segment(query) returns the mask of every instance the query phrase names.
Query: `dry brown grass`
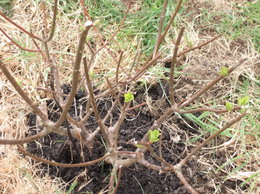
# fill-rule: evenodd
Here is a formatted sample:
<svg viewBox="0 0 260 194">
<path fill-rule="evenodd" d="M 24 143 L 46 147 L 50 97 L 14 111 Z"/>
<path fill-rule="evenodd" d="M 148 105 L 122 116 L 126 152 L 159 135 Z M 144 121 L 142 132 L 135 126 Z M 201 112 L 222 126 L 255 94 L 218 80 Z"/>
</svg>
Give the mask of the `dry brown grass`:
<svg viewBox="0 0 260 194">
<path fill-rule="evenodd" d="M 231 41 L 224 38 L 221 38 L 202 49 L 189 53 L 185 59 L 190 65 L 185 69 L 188 73 L 185 77 L 195 80 L 197 90 L 204 83 L 217 75 L 221 66 L 230 66 L 236 63 L 240 59 L 246 58 L 247 60 L 242 67 L 227 80 L 221 82 L 198 103 L 202 104 L 213 98 L 219 103 L 223 105 L 223 96 L 231 96 L 231 100 L 237 98 L 236 93 L 237 85 L 240 81 L 240 75 L 245 74 L 253 80 L 256 80 L 259 73 L 259 54 L 254 50 L 253 45 L 250 41 L 237 40 Z M 0 193 L 53 193 L 62 192 L 63 187 L 60 180 L 54 180 L 44 175 L 39 176 L 41 173 L 36 164 L 31 163 L 30 159 L 21 157 L 14 147 L 0 145 Z M 43 63 L 38 54 L 29 56 L 22 53 L 8 41 L 5 37 L 1 37 L 0 44 L 0 55 L 5 55 L 5 62 L 22 85 L 31 98 L 40 103 L 48 97 L 48 93 L 38 90 L 34 89 L 40 87 L 44 88 L 46 84 L 44 77 L 46 73 L 46 64 Z M 226 154 L 226 158 L 231 158 L 232 156 L 245 154 L 250 150 L 251 156 L 242 157 L 235 160 L 231 166 L 235 167 L 241 165 L 244 160 L 250 159 L 250 166 L 245 166 L 234 174 L 230 174 L 231 170 L 230 165 L 220 170 L 229 175 L 225 179 L 237 179 L 244 180 L 259 170 L 260 159 L 257 153 L 259 153 L 258 140 L 252 135 L 241 136 L 240 134 L 235 132 L 233 137 L 226 142 L 217 146 L 212 145 L 204 149 L 205 156 L 197 159 L 200 163 L 208 168 L 215 169 L 219 167 L 215 160 L 207 159 L 207 153 L 218 151 Z M 10 84 L 0 71 L 0 130 L 1 138 L 10 137 L 23 137 L 27 128 L 25 115 L 31 111 L 26 103 L 22 101 Z M 54 39 L 50 46 L 51 52 L 55 54 L 56 60 L 58 61 L 62 83 L 69 83 L 71 80 L 70 72 L 79 34 L 79 19 L 72 20 L 68 15 L 63 14 L 59 16 L 57 21 L 58 25 Z M 38 6 L 34 3 L 30 1 L 17 1 L 14 1 L 14 13 L 12 19 L 22 26 L 30 26 L 34 31 L 39 33 L 43 27 L 42 15 L 46 9 L 48 18 L 52 16 L 49 3 L 42 3 Z M 122 48 L 118 45 L 111 48 L 112 56 L 107 49 L 103 49 L 96 58 L 92 68 L 95 75 L 99 75 L 105 72 L 108 74 L 115 72 L 116 63 L 114 58 L 118 58 L 117 54 Z M 187 21 L 186 35 L 194 46 L 213 37 L 209 34 L 199 34 L 195 29 L 194 24 Z M 2 27 L 18 40 L 26 44 L 27 48 L 33 45 L 30 39 L 22 34 L 12 25 L 6 22 L 0 21 Z M 211 11 L 230 8 L 230 1 L 224 0 L 219 1 L 215 0 L 211 2 Z M 130 64 L 136 51 L 132 50 L 130 46 L 127 50 L 124 45 L 125 57 L 122 62 L 122 66 Z M 165 46 L 161 50 L 172 50 L 172 37 L 167 37 Z M 257 95 L 257 85 L 252 83 L 252 88 L 248 91 L 248 95 L 253 97 Z M 185 91 L 191 94 L 194 92 L 194 87 L 188 85 L 179 92 Z M 227 114 L 220 117 L 215 115 L 211 116 L 219 120 L 232 117 Z M 213 175 L 209 175 L 212 182 L 208 184 L 215 184 Z M 187 46 L 184 41 L 179 49 L 185 48 Z M 99 36 L 94 33 L 90 37 L 94 39 Z M 233 193 L 243 192 L 238 190 L 227 191 Z M 260 185 L 260 179 L 256 178 L 256 185 Z M 250 126 L 246 125 L 246 131 L 251 131 Z M 134 38 L 130 44 L 138 44 Z M 154 77 L 146 74 L 145 79 Z M 79 14 L 80 10 L 69 15 Z M 254 101 L 255 106 L 259 106 L 258 102 Z M 255 186 L 255 193 L 260 192 Z M 106 84 L 102 83 L 101 87 L 106 87 Z M 203 4 L 206 0 L 198 1 Z M 117 27 L 111 26 L 111 30 Z M 251 112 L 251 114 L 257 114 L 257 112 Z M 62 9 L 58 11 L 62 14 Z"/>
</svg>

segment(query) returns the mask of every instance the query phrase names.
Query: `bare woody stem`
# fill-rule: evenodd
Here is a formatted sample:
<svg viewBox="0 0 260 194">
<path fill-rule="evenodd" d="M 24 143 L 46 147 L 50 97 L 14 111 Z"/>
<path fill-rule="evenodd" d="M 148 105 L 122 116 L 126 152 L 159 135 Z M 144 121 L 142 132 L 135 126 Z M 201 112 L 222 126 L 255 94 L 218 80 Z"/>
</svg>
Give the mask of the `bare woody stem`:
<svg viewBox="0 0 260 194">
<path fill-rule="evenodd" d="M 204 93 L 210 88 L 214 85 L 221 80 L 227 76 L 219 75 L 221 76 L 219 76 L 215 79 L 213 80 L 204 87 L 191 97 L 183 102 L 182 102 L 179 104 L 178 105 L 179 108 L 181 108 L 190 104 L 191 103 L 201 95 Z M 230 74 L 233 70 L 240 66 L 245 60 L 246 59 L 242 60 L 236 65 L 228 69 L 228 73 Z"/>
<path fill-rule="evenodd" d="M 0 60 L 0 67 L 7 78 L 15 89 L 28 105 L 32 108 L 36 115 L 38 115 L 43 121 L 47 121 L 48 120 L 47 115 L 46 115 L 38 108 L 36 104 L 34 104 L 28 96 L 21 88 L 18 84 L 14 77 L 11 74 L 8 70 L 3 63 L 1 59 Z"/>
<path fill-rule="evenodd" d="M 53 37 L 55 29 L 56 23 L 57 9 L 58 4 L 58 0 L 54 0 L 54 5 L 53 16 L 51 29 L 50 34 L 48 38 L 42 40 L 42 42 L 45 42 L 46 43 L 50 41 Z"/>
<path fill-rule="evenodd" d="M 43 129 L 43 130 L 35 135 L 28 137 L 27 137 L 20 139 L 0 139 L 0 144 L 5 145 L 15 145 L 20 144 L 29 143 L 36 140 L 41 138 L 45 136 L 49 133 L 47 129 Z"/>
<path fill-rule="evenodd" d="M 181 182 L 191 194 L 198 194 L 198 193 L 186 180 L 184 176 L 181 171 L 181 169 L 177 169 L 176 168 L 175 173 Z"/>
<path fill-rule="evenodd" d="M 87 85 L 89 93 L 89 99 L 91 102 L 94 114 L 96 118 L 96 120 L 101 131 L 104 138 L 105 138 L 107 145 L 110 145 L 111 143 L 109 138 L 108 135 L 106 128 L 103 122 L 100 117 L 95 100 L 95 98 L 89 75 L 89 71 L 88 66 L 86 60 L 86 58 L 84 58 L 84 68 L 86 80 Z"/>
<path fill-rule="evenodd" d="M 116 194 L 119 186 L 122 174 L 122 168 L 119 168 L 118 171 L 118 175 L 116 185 L 114 189 L 114 190 L 113 194 Z"/>
<path fill-rule="evenodd" d="M 137 72 L 135 76 L 129 80 L 129 83 L 133 83 L 131 82 L 135 81 L 141 77 L 146 71 L 146 70 L 156 63 L 156 62 L 161 55 L 159 54 L 157 55 L 151 60 L 147 62 L 146 63 L 142 69 L 138 72 Z"/>
<path fill-rule="evenodd" d="M 28 49 L 23 47 L 14 41 L 1 27 L 0 30 L 11 42 L 19 48 L 25 51 L 32 52 L 40 52 L 38 50 Z"/>
<path fill-rule="evenodd" d="M 182 114 L 191 113 L 202 112 L 209 111 L 207 112 L 222 113 L 229 112 L 229 110 L 225 109 L 221 109 L 205 108 L 199 108 L 197 109 L 185 110 L 175 111 L 178 113 Z M 232 108 L 232 111 L 239 110 L 242 108 L 239 106 L 236 107 Z"/>
<path fill-rule="evenodd" d="M 85 42 L 88 32 L 92 25 L 92 21 L 91 24 L 88 24 L 85 29 L 82 33 L 80 37 L 78 48 L 77 50 L 75 62 L 73 72 L 72 84 L 72 88 L 68 98 L 63 109 L 63 111 L 59 119 L 56 123 L 54 127 L 54 128 L 58 128 L 64 121 L 66 117 L 67 113 L 71 106 L 73 102 L 73 100 L 76 94 L 77 90 L 78 81 L 80 76 L 80 72 L 79 71 L 82 57 L 84 49 Z"/>
<path fill-rule="evenodd" d="M 145 147 L 151 154 L 152 156 L 153 157 L 162 163 L 167 168 L 171 171 L 175 173 L 186 188 L 193 194 L 197 194 L 197 193 L 193 187 L 187 182 L 185 178 L 181 172 L 181 170 L 179 166 L 179 164 L 177 164 L 178 168 L 177 168 L 169 163 L 163 158 L 157 155 L 149 144 L 141 142 L 139 142 L 137 143 Z M 164 171 L 167 169 L 164 169 L 161 167 L 160 171 Z M 156 167 L 157 166 L 153 166 L 149 165 L 152 167 Z"/>
<path fill-rule="evenodd" d="M 185 27 L 182 27 L 178 35 L 178 36 L 175 46 L 173 53 L 173 57 L 171 63 L 170 73 L 169 88 L 169 92 L 170 100 L 172 107 L 175 104 L 174 99 L 174 77 L 175 65 L 178 51 L 182 36 L 183 36 L 184 28 Z"/>
<path fill-rule="evenodd" d="M 117 87 L 119 83 L 119 71 L 120 65 L 122 60 L 123 52 L 120 52 L 120 54 L 116 69 L 116 83 Z"/>
<path fill-rule="evenodd" d="M 247 113 L 245 112 L 241 114 L 236 118 L 227 123 L 227 124 L 218 131 L 217 132 L 213 134 L 209 137 L 202 143 L 200 145 L 196 146 L 197 147 L 190 152 L 192 153 L 190 153 L 182 160 L 181 160 L 179 164 L 180 166 L 181 167 L 189 161 L 191 157 L 200 151 L 202 147 L 203 147 L 209 142 L 216 137 L 225 130 L 231 126 L 235 123 L 242 119 Z"/>
<path fill-rule="evenodd" d="M 107 193 L 114 194 L 115 192 L 114 193 L 115 188 L 115 185 L 116 179 L 118 168 L 114 167 L 113 167 L 110 178 L 109 185 L 109 192 Z"/>
<path fill-rule="evenodd" d="M 163 25 L 163 23 L 165 18 L 165 14 L 168 2 L 168 0 L 165 0 L 163 6 L 162 11 L 160 17 L 159 25 L 158 27 L 157 38 L 153 54 L 153 58 L 157 53 L 160 45 L 160 41 Z"/>
<path fill-rule="evenodd" d="M 67 168 L 81 167 L 93 165 L 104 160 L 106 158 L 110 156 L 110 154 L 108 154 L 102 157 L 95 160 L 93 160 L 88 162 L 73 164 L 67 164 L 55 162 L 40 158 L 39 157 L 34 155 L 23 149 L 24 148 L 20 145 L 18 145 L 18 151 L 22 152 L 23 154 L 28 156 L 39 162 L 40 162 L 50 165 L 62 167 Z"/>
<path fill-rule="evenodd" d="M 212 42 L 218 38 L 222 36 L 220 35 L 217 36 L 203 43 L 189 49 L 185 50 L 182 52 L 178 54 L 177 53 L 177 57 L 179 57 L 192 51 L 196 49 L 198 49 Z M 165 60 L 161 60 L 158 62 L 162 62 L 164 63 L 168 62 L 172 60 L 173 56 L 170 56 L 164 59 Z"/>
<path fill-rule="evenodd" d="M 41 41 L 41 38 L 37 36 L 36 36 L 23 28 L 24 27 L 19 26 L 18 24 L 14 22 L 6 16 L 1 12 L 0 11 L 0 16 L 1 16 L 7 20 L 9 22 L 15 26 L 28 35 L 32 38 L 36 39 L 40 41 Z"/>
<path fill-rule="evenodd" d="M 175 10 L 172 16 L 171 17 L 169 22 L 165 29 L 164 33 L 162 34 L 159 41 L 158 40 L 158 45 L 160 45 L 164 39 L 170 28 L 172 24 L 172 23 L 174 20 L 177 14 L 178 13 L 182 3 L 182 0 L 179 0 L 179 1 Z"/>
</svg>

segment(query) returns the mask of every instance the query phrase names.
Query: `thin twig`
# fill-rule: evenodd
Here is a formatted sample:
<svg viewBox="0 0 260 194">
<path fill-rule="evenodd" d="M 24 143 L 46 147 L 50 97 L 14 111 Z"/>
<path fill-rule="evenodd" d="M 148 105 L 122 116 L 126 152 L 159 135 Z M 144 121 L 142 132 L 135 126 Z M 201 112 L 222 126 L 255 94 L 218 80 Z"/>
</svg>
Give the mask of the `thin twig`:
<svg viewBox="0 0 260 194">
<path fill-rule="evenodd" d="M 122 168 L 118 168 L 118 175 L 116 185 L 114 189 L 114 190 L 113 194 L 116 194 L 119 186 L 122 174 Z"/>
<path fill-rule="evenodd" d="M 186 180 L 181 171 L 181 169 L 175 169 L 175 173 L 181 182 L 191 194 L 198 194 L 198 193 Z"/>
<path fill-rule="evenodd" d="M 120 64 L 122 60 L 123 52 L 120 52 L 120 54 L 116 69 L 116 86 L 118 86 L 119 82 L 119 72 Z"/>
<path fill-rule="evenodd" d="M 56 23 L 57 9 L 58 4 L 58 0 L 54 0 L 54 5 L 53 16 L 51 28 L 50 32 L 49 37 L 42 40 L 42 42 L 45 42 L 46 43 L 50 41 L 53 37 L 55 29 Z"/>
<path fill-rule="evenodd" d="M 7 78 L 15 89 L 28 105 L 32 108 L 36 115 L 38 115 L 43 121 L 47 121 L 48 119 L 47 115 L 46 115 L 39 109 L 35 103 L 34 104 L 25 92 L 24 92 L 18 84 L 14 77 L 13 77 L 9 71 L 2 62 L 1 58 L 0 60 L 0 67 Z"/>
<path fill-rule="evenodd" d="M 198 153 L 198 151 L 200 151 L 202 147 L 203 147 L 209 142 L 216 137 L 225 130 L 231 126 L 235 123 L 242 119 L 247 113 L 245 112 L 241 114 L 237 117 L 229 122 L 223 127 L 220 130 L 213 134 L 204 141 L 199 145 L 194 148 L 185 158 L 181 160 L 179 164 L 181 167 L 189 161 L 192 156 Z"/>
<path fill-rule="evenodd" d="M 141 39 L 139 42 L 136 51 L 137 49 L 137 52 L 134 58 L 133 62 L 129 71 L 130 76 L 133 70 L 134 66 L 138 66 L 140 59 L 141 51 L 140 46 L 141 48 L 141 41 L 142 43 Z"/>
<path fill-rule="evenodd" d="M 214 85 L 221 80 L 227 76 L 219 75 L 218 77 L 213 80 L 205 86 L 195 94 L 191 97 L 186 100 L 185 101 L 178 104 L 178 107 L 181 108 L 190 104 L 191 103 L 201 95 L 204 93 Z M 246 59 L 242 60 L 236 65 L 228 69 L 228 73 L 230 74 L 233 70 L 240 66 L 245 60 Z"/>
<path fill-rule="evenodd" d="M 89 76 L 89 72 L 88 65 L 85 57 L 83 60 L 84 64 L 84 68 L 86 80 L 87 85 L 89 93 L 89 99 L 92 105 L 93 111 L 96 118 L 96 120 L 104 138 L 105 138 L 107 145 L 110 145 L 111 143 L 109 138 L 108 135 L 106 127 L 100 117 L 95 100 L 93 89 L 91 83 L 90 77 Z"/>
<path fill-rule="evenodd" d="M 118 28 L 114 33 L 109 40 L 105 42 L 103 46 L 96 51 L 98 52 L 108 45 L 114 38 L 121 29 L 125 21 L 131 7 L 131 2 L 128 6 L 127 11 L 125 13 L 123 18 L 120 23 Z"/>
<path fill-rule="evenodd" d="M 23 47 L 14 41 L 1 27 L 0 30 L 11 42 L 19 48 L 25 51 L 32 52 L 40 52 L 38 50 L 28 49 Z"/>
<path fill-rule="evenodd" d="M 41 138 L 49 134 L 50 133 L 47 129 L 43 129 L 43 130 L 39 132 L 35 135 L 27 137 L 20 139 L 0 139 L 0 144 L 5 145 L 16 145 L 20 144 L 29 143 Z"/>
<path fill-rule="evenodd" d="M 149 61 L 143 66 L 141 70 L 136 73 L 136 75 L 129 80 L 128 83 L 131 83 L 135 81 L 141 77 L 147 70 L 148 69 L 157 62 L 157 61 L 160 57 L 161 55 L 159 54 L 157 55 L 153 58 L 153 59 Z"/>
<path fill-rule="evenodd" d="M 159 22 L 157 35 L 156 42 L 153 54 L 153 56 L 154 58 L 157 53 L 159 48 L 161 35 L 164 21 L 165 17 L 166 7 L 167 9 L 168 0 L 165 0 L 163 6 L 162 11 L 161 13 Z"/>
<path fill-rule="evenodd" d="M 201 44 L 199 44 L 199 45 L 186 50 L 178 54 L 177 57 L 179 57 L 192 51 L 196 49 L 198 49 L 210 43 L 211 42 L 212 42 L 218 38 L 222 36 L 220 35 L 217 36 Z M 165 63 L 171 61 L 173 57 L 174 56 L 169 56 L 162 60 L 159 60 L 159 62 Z"/>
<path fill-rule="evenodd" d="M 41 49 L 37 43 L 35 39 L 32 39 L 33 42 L 36 47 L 42 56 L 44 61 L 46 60 L 45 57 L 45 56 Z"/>
<path fill-rule="evenodd" d="M 109 183 L 109 192 L 107 193 L 114 194 L 115 184 L 116 180 L 116 176 L 118 169 L 119 168 L 113 167 L 113 169 L 112 169 L 110 178 Z"/>
<path fill-rule="evenodd" d="M 97 28 L 96 27 L 94 24 L 93 27 L 94 30 L 97 34 L 99 39 L 102 43 L 104 46 L 103 45 L 102 49 L 105 48 L 115 61 L 117 64 L 118 62 L 116 58 L 113 54 L 111 50 L 107 47 L 108 42 L 105 42 L 104 39 Z M 86 18 L 87 16 L 88 20 L 92 21 L 92 18 L 91 18 L 85 5 L 84 6 L 84 1 L 82 0 L 80 0 L 80 3 L 83 8 L 83 10 L 85 17 L 83 18 Z M 123 72 L 127 75 L 127 74 L 124 68 L 121 67 Z M 94 53 L 97 54 L 100 50 L 100 49 L 96 52 Z M 129 7 L 127 12 L 129 11 L 130 7 Z M 118 28 L 118 32 L 120 29 L 121 28 Z M 127 16 L 125 14 L 124 18 Z M 123 25 L 122 21 L 121 24 Z M 126 19 L 122 19 L 124 20 Z M 116 33 L 115 34 L 116 36 Z"/>
<path fill-rule="evenodd" d="M 159 42 L 158 40 L 158 45 L 160 45 L 163 41 L 165 38 L 165 37 L 169 30 L 172 24 L 172 23 L 174 20 L 177 14 L 178 13 L 182 3 L 182 0 L 179 0 L 179 1 L 176 8 L 175 9 L 175 10 L 172 16 L 171 17 L 169 22 L 168 23 L 168 24 L 165 29 L 163 34 L 161 36 Z"/>
<path fill-rule="evenodd" d="M 11 20 L 11 19 L 6 16 L 1 12 L 0 11 L 0 16 L 1 16 L 7 20 L 9 22 L 15 26 L 28 35 L 32 38 L 36 39 L 41 41 L 41 38 L 37 36 L 36 36 L 28 31 L 26 30 L 22 27 L 16 23 Z"/>
<path fill-rule="evenodd" d="M 139 104 L 133 107 L 126 109 L 126 111 L 134 110 L 134 109 L 138 108 L 147 104 L 146 102 Z"/>
<path fill-rule="evenodd" d="M 40 162 L 50 165 L 62 167 L 66 168 L 83 167 L 93 165 L 104 160 L 105 159 L 111 155 L 109 154 L 107 154 L 104 156 L 95 160 L 90 161 L 88 162 L 73 164 L 68 164 L 60 163 L 52 161 L 47 160 L 34 155 L 23 149 L 24 148 L 20 145 L 18 145 L 18 151 L 22 152 L 25 155 L 30 157 L 39 162 Z"/>
<path fill-rule="evenodd" d="M 174 96 L 174 77 L 175 65 L 178 51 L 182 36 L 183 36 L 184 31 L 184 27 L 182 27 L 178 35 L 178 37 L 174 48 L 172 61 L 171 62 L 170 74 L 169 87 L 169 93 L 171 105 L 173 106 L 175 105 Z"/>
<path fill-rule="evenodd" d="M 229 112 L 229 110 L 225 109 L 221 109 L 205 108 L 199 108 L 197 109 L 185 110 L 175 111 L 178 113 L 182 114 L 191 113 L 202 112 L 209 111 L 207 112 L 222 113 Z M 240 110 L 241 108 L 242 107 L 238 106 L 231 109 L 233 110 L 230 111 Z"/>
</svg>

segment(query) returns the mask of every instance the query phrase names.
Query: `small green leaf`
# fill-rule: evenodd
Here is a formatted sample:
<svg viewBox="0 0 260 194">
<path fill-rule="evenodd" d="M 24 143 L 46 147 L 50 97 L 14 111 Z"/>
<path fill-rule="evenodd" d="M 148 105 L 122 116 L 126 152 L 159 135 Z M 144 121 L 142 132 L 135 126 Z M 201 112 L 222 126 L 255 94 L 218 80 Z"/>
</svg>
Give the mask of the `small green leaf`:
<svg viewBox="0 0 260 194">
<path fill-rule="evenodd" d="M 124 94 L 124 102 L 129 102 L 134 100 L 134 97 L 132 93 L 131 92 L 127 92 L 129 93 Z"/>
<path fill-rule="evenodd" d="M 224 66 L 222 66 L 220 70 L 220 75 L 223 76 L 227 76 L 228 74 L 228 68 Z"/>
<path fill-rule="evenodd" d="M 158 140 L 159 142 L 160 131 L 157 129 L 153 130 L 150 130 L 149 133 L 149 141 L 153 143 L 157 142 Z"/>
<path fill-rule="evenodd" d="M 89 75 L 90 75 L 91 78 L 94 78 L 95 76 L 95 72 L 94 71 L 90 71 Z"/>
<path fill-rule="evenodd" d="M 21 80 L 17 79 L 16 80 L 17 84 L 21 87 L 23 87 L 23 84 Z"/>
<path fill-rule="evenodd" d="M 145 148 L 145 146 L 138 144 L 134 145 L 138 148 L 143 149 Z"/>
<path fill-rule="evenodd" d="M 227 100 L 225 105 L 227 110 L 230 111 L 233 109 L 233 104 L 232 104 L 229 102 Z"/>
<path fill-rule="evenodd" d="M 238 100 L 238 105 L 242 106 L 246 105 L 249 101 L 249 97 L 248 96 L 244 96 L 246 97 L 240 98 Z"/>
</svg>

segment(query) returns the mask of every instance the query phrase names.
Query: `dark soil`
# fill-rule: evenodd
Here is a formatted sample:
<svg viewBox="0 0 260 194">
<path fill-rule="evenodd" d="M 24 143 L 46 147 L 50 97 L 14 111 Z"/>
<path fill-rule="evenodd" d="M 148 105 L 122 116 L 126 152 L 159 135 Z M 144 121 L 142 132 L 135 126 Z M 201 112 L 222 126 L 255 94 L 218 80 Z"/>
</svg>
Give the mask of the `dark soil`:
<svg viewBox="0 0 260 194">
<path fill-rule="evenodd" d="M 174 173 L 161 173 L 148 169 L 138 163 L 127 168 L 123 169 L 119 187 L 117 193 L 122 194 L 128 194 L 151 193 L 155 194 L 164 193 L 176 193 L 181 194 L 188 193 Z M 68 190 L 72 182 L 76 179 L 77 183 L 73 193 L 97 193 L 107 190 L 111 169 L 111 165 L 102 162 L 93 166 L 78 168 L 64 168 L 52 166 L 48 166 L 44 164 L 41 165 L 45 172 L 54 177 L 61 177 L 65 182 L 69 182 Z M 78 163 L 83 161 L 78 156 L 68 137 L 60 136 L 56 134 L 51 134 L 46 137 L 36 142 L 28 143 L 27 150 L 34 154 L 47 159 L 62 163 Z M 186 138 L 185 134 L 197 134 L 198 132 L 184 123 L 178 118 L 173 118 L 174 123 L 179 127 L 180 131 L 171 131 L 163 127 L 161 146 L 162 154 L 165 160 L 172 164 L 176 164 L 185 156 L 186 152 L 185 147 Z M 122 125 L 119 138 L 120 142 L 121 150 L 133 151 L 136 148 L 126 142 L 133 139 L 140 140 L 156 118 L 149 110 L 143 111 L 144 107 L 131 111 Z M 206 170 L 197 161 L 193 160 L 183 170 L 183 174 L 191 185 L 203 193 L 213 193 L 215 189 L 209 186 L 209 180 L 206 175 L 202 170 Z M 80 143 L 76 141 L 78 149 L 84 153 L 84 161 L 88 161 L 96 159 L 104 155 L 106 150 L 102 140 L 101 135 L 97 135 L 94 148 L 91 152 L 85 147 L 81 150 Z M 76 97 L 75 105 L 70 109 L 70 115 L 76 118 L 83 112 L 86 104 L 84 92 L 79 92 Z M 154 84 L 148 92 L 149 96 L 155 101 L 161 100 L 164 94 L 161 86 Z M 54 121 L 58 119 L 60 114 L 58 108 L 52 100 L 48 100 L 49 118 Z M 111 107 L 111 98 L 99 100 L 98 107 L 102 118 Z M 30 134 L 35 133 L 36 117 L 31 113 L 28 118 L 30 129 Z M 140 86 L 136 93 L 135 100 L 138 103 L 143 103 L 144 91 Z M 97 126 L 93 116 L 86 122 L 86 128 L 94 130 Z M 152 158 L 147 152 L 145 158 L 150 162 L 160 165 L 160 163 Z M 113 113 L 113 123 L 117 119 L 119 112 L 118 110 Z M 155 151 L 159 154 L 159 142 L 153 145 Z M 70 88 L 64 85 L 63 91 L 66 95 L 69 92 Z M 227 182 L 227 187 L 232 187 L 238 183 Z M 176 136 L 180 136 L 180 141 L 173 141 Z M 193 127 L 195 125 L 187 121 Z M 165 106 L 167 106 L 167 102 L 164 102 Z M 158 110 L 159 114 L 163 110 Z M 225 193 L 225 189 L 222 189 L 223 193 Z M 226 187 L 224 182 L 224 188 Z"/>
</svg>

